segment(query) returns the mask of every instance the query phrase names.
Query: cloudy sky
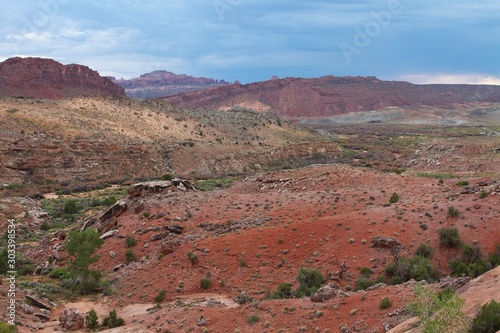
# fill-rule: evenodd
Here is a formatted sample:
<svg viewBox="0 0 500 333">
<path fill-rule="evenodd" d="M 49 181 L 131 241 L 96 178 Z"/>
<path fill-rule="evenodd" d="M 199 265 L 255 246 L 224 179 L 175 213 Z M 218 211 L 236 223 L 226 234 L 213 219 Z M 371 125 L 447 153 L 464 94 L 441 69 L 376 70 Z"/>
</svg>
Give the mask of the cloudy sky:
<svg viewBox="0 0 500 333">
<path fill-rule="evenodd" d="M 29 56 L 50 57 L 65 64 L 76 63 L 87 65 L 105 75 L 129 78 L 160 69 L 197 76 L 204 76 L 231 81 L 238 80 L 243 83 L 266 80 L 275 75 L 281 77 L 317 77 L 325 75 L 346 76 L 371 75 L 390 80 L 405 80 L 417 83 L 500 83 L 500 0 L 239 0 L 40 0 L 10 1 L 2 0 L 3 4 L 0 14 L 0 60 L 15 56 Z"/>
</svg>

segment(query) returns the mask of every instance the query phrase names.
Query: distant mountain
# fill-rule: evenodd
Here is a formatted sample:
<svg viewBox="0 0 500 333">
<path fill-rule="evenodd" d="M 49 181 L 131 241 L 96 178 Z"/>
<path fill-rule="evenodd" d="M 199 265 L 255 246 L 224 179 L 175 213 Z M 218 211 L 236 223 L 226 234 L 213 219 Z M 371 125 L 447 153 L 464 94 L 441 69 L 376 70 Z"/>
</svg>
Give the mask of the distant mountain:
<svg viewBox="0 0 500 333">
<path fill-rule="evenodd" d="M 110 79 L 100 76 L 98 72 L 94 71 L 86 66 L 74 64 L 64 65 L 51 59 L 35 58 L 23 58 L 18 57 L 8 59 L 0 63 L 0 96 L 10 96 L 40 98 L 55 99 L 80 96 L 99 96 L 104 95 L 121 96 L 125 96 L 125 92 L 123 88 L 113 83 Z"/>
<path fill-rule="evenodd" d="M 128 96 L 132 98 L 142 99 L 155 98 L 169 96 L 188 91 L 202 90 L 210 87 L 214 87 L 223 85 L 227 85 L 230 83 L 225 81 L 202 77 L 198 78 L 186 75 L 179 75 L 163 70 L 159 70 L 144 74 L 139 77 L 128 80 L 111 77 L 109 78 L 113 81 L 124 88 Z"/>
<path fill-rule="evenodd" d="M 189 108 L 211 108 L 220 109 L 243 108 L 259 111 L 269 111 L 289 118 L 329 117 L 354 112 L 379 110 L 390 107 L 405 107 L 426 106 L 444 108 L 452 108 L 458 105 L 476 102 L 500 102 L 500 86 L 462 85 L 448 85 L 444 84 L 426 85 L 417 85 L 406 82 L 380 80 L 375 77 L 342 77 L 326 76 L 313 79 L 292 78 L 276 79 L 244 85 L 234 84 L 193 92 L 185 92 L 165 99 L 177 106 Z"/>
</svg>

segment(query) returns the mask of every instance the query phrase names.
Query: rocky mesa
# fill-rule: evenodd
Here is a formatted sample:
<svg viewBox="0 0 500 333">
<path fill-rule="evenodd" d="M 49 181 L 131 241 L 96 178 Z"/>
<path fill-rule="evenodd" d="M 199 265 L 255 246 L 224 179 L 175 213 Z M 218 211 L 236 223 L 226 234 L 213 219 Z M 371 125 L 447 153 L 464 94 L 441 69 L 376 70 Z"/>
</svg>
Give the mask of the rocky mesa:
<svg viewBox="0 0 500 333">
<path fill-rule="evenodd" d="M 125 97 L 125 93 L 124 89 L 107 78 L 102 77 L 95 71 L 86 66 L 75 64 L 64 65 L 51 59 L 35 58 L 24 58 L 16 57 L 0 62 L 0 96 L 10 96 L 36 98 L 57 99 L 80 96 L 91 96 L 108 95 Z"/>
<path fill-rule="evenodd" d="M 128 80 L 124 79 L 117 79 L 113 77 L 109 78 L 113 81 L 124 88 L 128 96 L 132 98 L 142 99 L 162 97 L 174 95 L 182 92 L 189 91 L 202 90 L 208 88 L 230 84 L 224 80 L 219 80 L 211 78 L 201 77 L 195 77 L 182 74 L 178 75 L 168 71 L 162 70 L 158 70 L 144 74 L 139 77 Z"/>
<path fill-rule="evenodd" d="M 405 107 L 428 106 L 446 109 L 458 107 L 462 105 L 477 102 L 483 102 L 492 103 L 500 101 L 500 86 L 472 85 L 448 85 L 444 84 L 424 85 L 416 85 L 408 82 L 392 81 L 383 81 L 373 77 L 345 77 L 326 76 L 312 79 L 296 78 L 275 79 L 243 85 L 233 84 L 195 92 L 185 92 L 165 99 L 179 107 L 229 109 L 237 107 L 241 107 L 258 111 L 271 111 L 279 115 L 292 118 L 327 117 L 340 115 L 352 112 L 373 111 L 391 107 Z"/>
</svg>

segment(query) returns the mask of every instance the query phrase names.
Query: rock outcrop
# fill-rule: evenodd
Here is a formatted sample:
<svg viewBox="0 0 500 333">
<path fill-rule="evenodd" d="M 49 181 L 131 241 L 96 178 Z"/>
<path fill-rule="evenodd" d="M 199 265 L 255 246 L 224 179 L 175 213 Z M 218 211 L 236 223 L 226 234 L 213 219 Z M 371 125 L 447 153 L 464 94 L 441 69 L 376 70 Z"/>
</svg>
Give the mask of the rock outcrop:
<svg viewBox="0 0 500 333">
<path fill-rule="evenodd" d="M 17 57 L 0 62 L 0 96 L 9 96 L 50 99 L 56 99 L 79 96 L 93 96 L 108 95 L 126 97 L 124 89 L 107 78 L 101 77 L 98 72 L 91 70 L 89 67 L 75 64 L 65 65 L 50 59 L 36 58 L 23 58 Z"/>
<path fill-rule="evenodd" d="M 60 322 L 62 327 L 66 330 L 77 330 L 82 328 L 84 323 L 84 316 L 77 309 L 71 308 L 67 308 L 63 310 L 62 310 L 60 314 L 59 319 Z"/>
</svg>

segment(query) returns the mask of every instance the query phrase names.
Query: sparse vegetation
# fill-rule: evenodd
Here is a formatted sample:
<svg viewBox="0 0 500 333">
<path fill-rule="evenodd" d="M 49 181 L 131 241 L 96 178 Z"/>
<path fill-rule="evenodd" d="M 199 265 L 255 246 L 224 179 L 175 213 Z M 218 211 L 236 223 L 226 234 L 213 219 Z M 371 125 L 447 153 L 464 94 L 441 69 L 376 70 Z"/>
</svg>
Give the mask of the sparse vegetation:
<svg viewBox="0 0 500 333">
<path fill-rule="evenodd" d="M 131 263 L 137 261 L 137 258 L 133 250 L 131 249 L 127 249 L 125 252 L 125 259 L 127 263 Z"/>
<path fill-rule="evenodd" d="M 194 265 L 198 263 L 198 259 L 197 255 L 193 252 L 192 251 L 188 251 L 187 253 L 187 257 L 191 264 Z"/>
<path fill-rule="evenodd" d="M 292 284 L 290 283 L 280 283 L 278 286 L 277 290 L 270 295 L 270 298 L 273 299 L 278 299 L 291 298 L 292 296 L 292 290 L 291 288 Z"/>
<path fill-rule="evenodd" d="M 247 323 L 251 325 L 252 325 L 260 321 L 260 316 L 256 313 L 253 314 L 248 316 L 247 317 Z"/>
<path fill-rule="evenodd" d="M 491 269 L 491 263 L 485 259 L 483 254 L 480 248 L 476 246 L 469 244 L 463 244 L 461 258 L 452 260 L 449 263 L 451 271 L 451 275 L 456 276 L 468 276 L 473 278 L 478 276 L 486 272 Z"/>
<path fill-rule="evenodd" d="M 195 185 L 195 186 L 198 190 L 205 191 L 212 191 L 218 188 L 220 189 L 229 187 L 233 184 L 234 180 L 235 179 L 229 178 L 221 178 L 219 179 L 213 179 L 198 181 Z"/>
<path fill-rule="evenodd" d="M 448 217 L 453 218 L 458 218 L 460 215 L 460 213 L 458 209 L 457 209 L 453 206 L 449 206 L 448 209 Z"/>
<path fill-rule="evenodd" d="M 16 333 L 17 331 L 17 330 L 16 326 L 13 326 L 4 321 L 0 320 L 0 333 Z"/>
<path fill-rule="evenodd" d="M 415 254 L 417 256 L 423 257 L 426 258 L 431 258 L 433 254 L 433 247 L 427 244 L 420 244 L 418 248 L 416 249 Z"/>
</svg>

